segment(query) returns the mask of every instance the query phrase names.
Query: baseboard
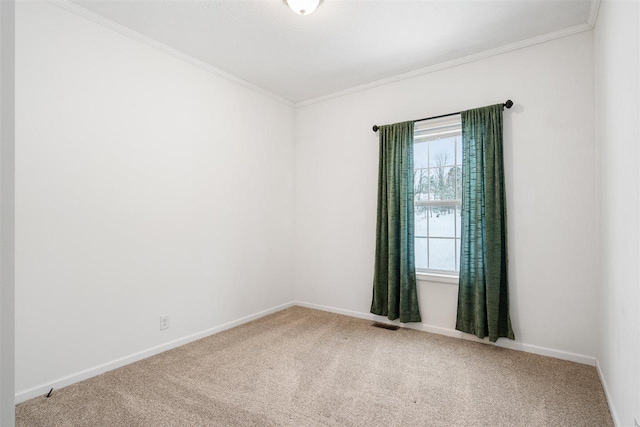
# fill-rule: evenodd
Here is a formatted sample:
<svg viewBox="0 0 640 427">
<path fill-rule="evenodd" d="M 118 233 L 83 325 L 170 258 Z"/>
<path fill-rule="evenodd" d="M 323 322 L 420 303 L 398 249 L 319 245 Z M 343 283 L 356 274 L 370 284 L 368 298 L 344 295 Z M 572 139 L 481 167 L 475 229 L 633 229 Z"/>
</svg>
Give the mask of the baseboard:
<svg viewBox="0 0 640 427">
<path fill-rule="evenodd" d="M 458 338 L 462 338 L 462 332 L 455 330 L 419 323 L 404 324 L 398 321 L 391 321 L 385 317 L 370 313 L 366 313 L 342 309 L 298 301 L 295 301 L 294 305 L 343 315 L 390 324 L 397 325 L 402 327 L 424 331 Z"/>
<path fill-rule="evenodd" d="M 378 316 L 370 313 L 366 313 L 348 310 L 325 306 L 309 303 L 299 301 L 295 301 L 294 305 L 333 313 L 345 315 L 353 317 L 360 318 L 368 320 L 378 320 Z M 397 322 L 391 322 L 387 320 L 386 324 L 387 323 L 391 323 L 395 324 Z"/>
<path fill-rule="evenodd" d="M 520 351 L 596 366 L 603 384 L 614 422 L 619 426 L 609 395 L 607 386 L 596 359 L 592 357 L 503 339 L 494 344 L 471 335 L 452 329 L 420 323 L 414 324 L 404 324 L 397 321 L 390 321 L 383 316 L 298 301 L 280 305 L 197 333 L 126 356 L 32 388 L 15 394 L 15 404 L 46 394 L 51 388 L 59 389 L 84 380 L 189 343 L 252 321 L 295 305 L 373 321 L 380 321 L 408 328 L 461 339 L 466 339 Z"/>
<path fill-rule="evenodd" d="M 451 337 L 479 342 L 519 351 L 546 356 L 593 366 L 596 366 L 596 359 L 590 356 L 523 343 L 506 339 L 500 339 L 495 343 L 490 343 L 487 339 L 481 340 L 474 336 L 456 330 L 422 323 L 410 324 L 404 324 L 397 321 L 390 321 L 385 317 L 372 314 L 342 309 L 299 301 L 295 301 L 295 305 L 369 320 L 379 321 L 404 327 L 447 336 Z"/>
<path fill-rule="evenodd" d="M 591 356 L 561 350 L 553 349 L 506 339 L 501 339 L 495 345 L 505 348 L 540 355 L 546 356 L 587 365 L 595 366 L 596 362 L 596 358 Z"/>
<path fill-rule="evenodd" d="M 614 424 L 617 427 L 623 425 L 619 421 L 617 414 L 614 407 L 612 398 L 610 394 L 608 386 L 602 371 L 598 360 L 596 358 L 596 364 L 595 362 L 596 369 L 599 375 L 599 377 L 603 387 L 605 395 Z"/>
<path fill-rule="evenodd" d="M 56 390 L 101 374 L 172 349 L 206 337 L 232 328 L 293 306 L 294 302 L 290 302 L 265 310 L 241 318 L 200 332 L 196 333 L 138 352 L 132 354 L 58 379 L 15 394 L 15 404 L 23 402 L 32 398 L 44 395 L 52 388 Z"/>
</svg>

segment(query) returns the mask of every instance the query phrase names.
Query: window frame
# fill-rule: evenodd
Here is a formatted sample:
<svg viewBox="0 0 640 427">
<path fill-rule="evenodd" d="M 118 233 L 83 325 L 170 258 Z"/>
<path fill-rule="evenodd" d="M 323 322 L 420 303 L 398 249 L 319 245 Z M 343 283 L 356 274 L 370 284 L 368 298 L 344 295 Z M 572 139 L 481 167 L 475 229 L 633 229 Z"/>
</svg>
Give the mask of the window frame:
<svg viewBox="0 0 640 427">
<path fill-rule="evenodd" d="M 416 124 L 414 131 L 414 144 L 427 143 L 427 167 L 416 167 L 417 162 L 414 157 L 414 172 L 421 170 L 426 170 L 429 177 L 432 170 L 448 167 L 453 168 L 459 167 L 461 180 L 462 160 L 462 149 L 458 150 L 458 144 L 462 145 L 462 139 L 461 117 L 459 114 L 443 118 L 427 120 L 425 124 Z M 430 239 L 454 240 L 455 270 L 445 270 L 416 268 L 416 278 L 421 281 L 439 282 L 457 284 L 459 277 L 461 242 L 459 235 L 458 222 L 455 217 L 456 213 L 454 210 L 454 230 L 453 237 L 429 237 L 429 223 L 427 219 L 427 234 L 418 238 L 414 227 L 414 240 L 423 239 L 427 241 L 426 249 L 427 265 L 429 264 Z M 452 164 L 434 166 L 430 165 L 430 142 L 452 137 L 460 138 L 460 142 L 454 141 L 454 158 Z M 418 196 L 414 193 L 414 216 L 416 207 L 423 206 L 428 208 L 436 206 L 452 206 L 461 213 L 462 197 L 444 200 L 417 200 Z M 458 175 L 454 174 L 455 179 L 454 188 L 458 190 Z M 430 187 L 427 194 L 431 194 Z M 459 196 L 454 193 L 454 197 Z"/>
</svg>

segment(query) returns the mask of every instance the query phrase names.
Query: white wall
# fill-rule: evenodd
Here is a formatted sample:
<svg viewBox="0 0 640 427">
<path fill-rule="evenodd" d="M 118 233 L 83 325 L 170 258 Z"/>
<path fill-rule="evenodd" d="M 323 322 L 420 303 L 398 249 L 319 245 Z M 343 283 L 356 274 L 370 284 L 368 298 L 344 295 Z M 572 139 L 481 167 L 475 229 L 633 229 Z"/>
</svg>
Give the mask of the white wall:
<svg viewBox="0 0 640 427">
<path fill-rule="evenodd" d="M 602 375 L 607 388 L 614 415 L 620 426 L 633 426 L 634 415 L 640 423 L 640 249 L 639 185 L 640 153 L 638 145 L 640 141 L 640 8 L 638 2 L 603 1 L 600 8 L 594 34 L 595 54 L 595 89 L 596 139 L 599 153 L 602 241 L 602 275 L 600 337 L 601 344 L 598 358 Z"/>
<path fill-rule="evenodd" d="M 14 191 L 15 187 L 14 176 L 15 157 L 14 152 L 14 105 L 15 27 L 15 2 L 11 0 L 0 1 L 0 425 L 4 427 L 14 426 Z"/>
<path fill-rule="evenodd" d="M 513 99 L 517 105 L 504 113 L 512 319 L 518 342 L 598 358 L 616 416 L 625 427 L 640 412 L 639 391 L 639 210 L 638 3 L 602 3 L 595 34 L 586 32 L 426 75 L 299 108 L 294 110 L 48 3 L 23 2 L 18 5 L 17 25 L 16 186 L 16 393 L 23 393 L 79 372 L 294 300 L 363 314 L 369 311 L 373 269 L 378 148 L 371 126 L 466 109 Z M 445 331 L 455 328 L 457 285 L 421 281 L 419 291 L 424 324 Z M 1 352 L 12 336 L 3 293 Z M 9 359 L 2 355 L 2 393 L 11 393 Z M 171 329 L 160 332 L 157 325 L 161 314 L 171 315 Z"/>
<path fill-rule="evenodd" d="M 522 343 L 590 356 L 596 356 L 596 297 L 598 281 L 597 214 L 594 167 L 593 54 L 591 31 L 579 34 L 429 74 L 310 105 L 296 110 L 295 180 L 296 230 L 296 300 L 304 302 L 363 313 L 369 313 L 374 262 L 378 152 L 377 134 L 371 131 L 372 126 L 425 117 L 503 102 L 510 98 L 516 103 L 512 110 L 505 110 L 505 150 L 509 238 L 511 314 L 517 340 Z M 457 285 L 438 283 L 419 283 L 419 294 L 423 324 L 453 331 L 456 317 Z"/>
<path fill-rule="evenodd" d="M 16 109 L 16 390 L 18 394 L 68 375 L 292 301 L 293 295 L 291 256 L 293 229 L 293 109 L 49 3 L 21 2 L 17 6 Z M 159 331 L 159 315 L 170 314 L 171 329 Z"/>
</svg>

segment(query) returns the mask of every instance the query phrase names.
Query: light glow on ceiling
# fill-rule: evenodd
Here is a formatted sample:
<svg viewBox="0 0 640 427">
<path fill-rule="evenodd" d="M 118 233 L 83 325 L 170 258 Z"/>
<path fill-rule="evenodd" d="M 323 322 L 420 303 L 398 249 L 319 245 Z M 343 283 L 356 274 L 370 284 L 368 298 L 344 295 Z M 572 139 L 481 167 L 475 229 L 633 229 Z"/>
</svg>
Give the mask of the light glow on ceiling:
<svg viewBox="0 0 640 427">
<path fill-rule="evenodd" d="M 323 0 L 283 0 L 294 12 L 300 15 L 308 15 L 312 13 L 319 7 Z"/>
</svg>

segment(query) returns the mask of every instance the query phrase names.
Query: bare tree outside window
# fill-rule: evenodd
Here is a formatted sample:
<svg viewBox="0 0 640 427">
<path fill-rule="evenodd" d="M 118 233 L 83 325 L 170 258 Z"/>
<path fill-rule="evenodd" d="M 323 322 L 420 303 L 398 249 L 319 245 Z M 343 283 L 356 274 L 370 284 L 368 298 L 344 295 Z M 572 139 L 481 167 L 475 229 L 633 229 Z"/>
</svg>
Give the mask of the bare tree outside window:
<svg viewBox="0 0 640 427">
<path fill-rule="evenodd" d="M 430 272 L 456 274 L 459 269 L 461 187 L 462 171 L 461 134 L 459 123 L 447 126 L 444 136 L 426 127 L 417 127 L 414 137 L 414 190 L 416 267 L 419 272 Z M 441 131 L 442 125 L 434 130 Z"/>
</svg>

